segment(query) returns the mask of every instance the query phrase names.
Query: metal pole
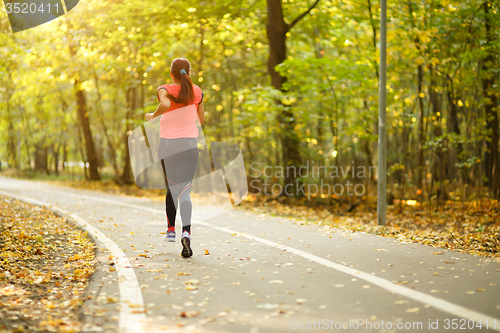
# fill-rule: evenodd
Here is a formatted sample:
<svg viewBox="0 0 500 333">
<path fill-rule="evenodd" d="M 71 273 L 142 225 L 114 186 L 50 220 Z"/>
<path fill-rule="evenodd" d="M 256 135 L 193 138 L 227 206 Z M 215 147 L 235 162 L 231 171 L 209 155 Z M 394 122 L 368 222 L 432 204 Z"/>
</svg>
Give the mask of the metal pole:
<svg viewBox="0 0 500 333">
<path fill-rule="evenodd" d="M 387 0 L 381 0 L 380 3 L 381 8 L 380 25 L 380 64 L 379 95 L 379 127 L 378 150 L 378 194 L 377 211 L 378 225 L 386 225 L 386 186 L 387 164 L 387 143 L 386 120 L 386 106 L 387 102 L 386 83 L 386 69 L 387 33 Z"/>
</svg>

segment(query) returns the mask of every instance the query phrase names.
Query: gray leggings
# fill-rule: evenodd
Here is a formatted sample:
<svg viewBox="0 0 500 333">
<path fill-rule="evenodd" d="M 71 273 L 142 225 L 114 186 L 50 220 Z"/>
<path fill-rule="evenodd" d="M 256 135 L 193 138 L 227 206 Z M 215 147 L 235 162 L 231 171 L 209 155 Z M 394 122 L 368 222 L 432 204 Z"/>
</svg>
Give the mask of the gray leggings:
<svg viewBox="0 0 500 333">
<path fill-rule="evenodd" d="M 170 139 L 160 138 L 158 149 L 158 157 L 162 162 L 168 185 L 166 197 L 166 213 L 169 230 L 175 230 L 175 220 L 177 208 L 180 207 L 181 218 L 184 231 L 190 232 L 192 209 L 190 194 L 191 187 L 198 163 L 199 154 L 196 138 L 186 138 Z"/>
</svg>

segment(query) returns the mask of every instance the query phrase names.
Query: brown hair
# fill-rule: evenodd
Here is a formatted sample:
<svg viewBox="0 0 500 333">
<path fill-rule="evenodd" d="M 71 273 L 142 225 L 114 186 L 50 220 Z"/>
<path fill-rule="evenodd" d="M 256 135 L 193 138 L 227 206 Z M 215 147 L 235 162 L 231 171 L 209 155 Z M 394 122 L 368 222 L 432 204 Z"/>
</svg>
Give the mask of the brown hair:
<svg viewBox="0 0 500 333">
<path fill-rule="evenodd" d="M 193 84 L 190 78 L 189 74 L 190 68 L 190 64 L 188 60 L 184 58 L 177 58 L 172 61 L 170 71 L 175 78 L 181 81 L 181 88 L 178 96 L 174 96 L 167 92 L 167 96 L 173 101 L 178 104 L 182 104 L 186 105 L 194 100 L 194 95 Z M 182 70 L 184 70 L 182 74 L 181 73 Z"/>
</svg>

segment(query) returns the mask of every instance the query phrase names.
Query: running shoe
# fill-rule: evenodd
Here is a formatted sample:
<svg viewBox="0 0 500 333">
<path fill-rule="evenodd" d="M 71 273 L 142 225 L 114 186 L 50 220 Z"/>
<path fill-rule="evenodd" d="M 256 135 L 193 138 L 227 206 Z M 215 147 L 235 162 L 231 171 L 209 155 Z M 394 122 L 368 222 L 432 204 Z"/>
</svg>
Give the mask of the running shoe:
<svg viewBox="0 0 500 333">
<path fill-rule="evenodd" d="M 175 235 L 176 237 L 175 231 L 167 231 L 165 237 L 165 239 L 169 242 L 174 242 L 175 240 Z"/>
<path fill-rule="evenodd" d="M 194 254 L 193 253 L 190 246 L 190 235 L 187 231 L 182 233 L 181 243 L 183 247 L 181 254 L 184 257 L 190 257 Z"/>
</svg>

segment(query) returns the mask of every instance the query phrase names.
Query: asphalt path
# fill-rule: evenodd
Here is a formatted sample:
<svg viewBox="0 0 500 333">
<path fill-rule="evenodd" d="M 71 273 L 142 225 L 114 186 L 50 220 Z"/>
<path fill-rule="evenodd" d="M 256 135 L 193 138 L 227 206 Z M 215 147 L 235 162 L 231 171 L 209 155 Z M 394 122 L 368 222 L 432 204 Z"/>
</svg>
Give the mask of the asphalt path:
<svg viewBox="0 0 500 333">
<path fill-rule="evenodd" d="M 146 199 L 52 186 L 42 182 L 25 181 L 0 177 L 0 194 L 9 195 L 52 209 L 89 231 L 97 246 L 97 269 L 91 280 L 81 312 L 85 332 L 292 332 L 303 331 L 326 332 L 342 331 L 367 332 L 500 332 L 500 261 L 417 244 L 410 244 L 363 233 L 351 233 L 315 225 L 306 225 L 284 218 L 253 214 L 240 210 L 227 211 L 202 222 L 196 219 L 214 211 L 210 208 L 195 204 L 192 231 L 193 258 L 180 258 L 181 223 L 178 217 L 176 243 L 164 242 L 166 223 L 163 203 Z"/>
</svg>

